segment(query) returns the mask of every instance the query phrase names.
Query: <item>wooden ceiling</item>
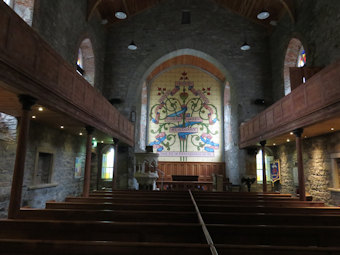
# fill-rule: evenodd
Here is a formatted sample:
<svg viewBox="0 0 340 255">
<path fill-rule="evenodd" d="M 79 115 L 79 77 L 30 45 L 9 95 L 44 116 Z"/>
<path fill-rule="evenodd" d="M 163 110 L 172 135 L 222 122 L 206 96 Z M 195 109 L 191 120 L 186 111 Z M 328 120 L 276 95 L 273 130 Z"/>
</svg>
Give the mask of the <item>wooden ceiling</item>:
<svg viewBox="0 0 340 255">
<path fill-rule="evenodd" d="M 288 13 L 294 23 L 294 0 L 211 0 L 212 4 L 218 4 L 220 7 L 228 9 L 239 15 L 240 15 L 256 23 L 269 27 L 271 21 L 277 22 L 282 18 L 284 14 Z M 148 9 L 162 2 L 166 2 L 168 0 L 88 0 L 88 19 L 97 10 L 98 10 L 103 20 L 107 20 L 109 24 L 115 23 L 121 21 L 114 16 L 114 12 L 123 11 L 130 17 Z M 257 14 L 264 10 L 269 11 L 270 15 L 268 19 L 262 20 L 257 19 Z M 186 2 L 190 5 L 190 0 Z"/>
</svg>

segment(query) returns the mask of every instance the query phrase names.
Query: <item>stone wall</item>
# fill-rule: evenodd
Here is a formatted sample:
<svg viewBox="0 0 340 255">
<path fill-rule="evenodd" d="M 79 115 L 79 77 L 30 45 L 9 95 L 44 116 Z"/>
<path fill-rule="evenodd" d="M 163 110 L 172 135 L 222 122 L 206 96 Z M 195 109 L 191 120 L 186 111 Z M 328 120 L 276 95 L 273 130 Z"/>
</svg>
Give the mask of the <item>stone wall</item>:
<svg viewBox="0 0 340 255">
<path fill-rule="evenodd" d="M 338 29 L 340 25 L 340 17 L 339 13 L 340 5 L 340 1 L 328 0 L 307 0 L 309 1 L 298 0 L 295 12 L 296 21 L 293 25 L 288 14 L 281 20 L 270 37 L 271 60 L 272 66 L 273 92 L 273 103 L 284 96 L 283 66 L 286 52 L 290 39 L 294 37 L 298 38 L 302 43 L 306 51 L 307 66 L 314 67 L 324 67 L 340 58 L 340 49 L 339 45 L 340 39 L 340 30 Z"/>
<path fill-rule="evenodd" d="M 101 19 L 98 13 L 94 14 L 88 22 L 87 19 L 87 1 L 83 0 L 60 0 L 56 1 L 44 0 L 35 0 L 35 5 L 33 21 L 33 28 L 69 63 L 76 68 L 76 62 L 78 54 L 78 49 L 84 38 L 89 38 L 92 44 L 95 61 L 95 79 L 94 86 L 100 90 L 102 90 L 103 85 L 105 52 L 106 42 L 106 30 L 101 23 Z"/>
<path fill-rule="evenodd" d="M 238 150 L 238 131 L 240 123 L 254 116 L 265 108 L 252 104 L 256 98 L 263 98 L 269 102 L 271 94 L 270 55 L 268 51 L 268 34 L 266 29 L 208 0 L 196 0 L 190 1 L 191 25 L 181 25 L 182 10 L 185 9 L 185 1 L 167 0 L 158 5 L 128 19 L 110 27 L 108 34 L 104 95 L 108 98 L 118 97 L 126 101 L 118 107 L 127 117 L 134 106 L 140 115 L 142 86 L 147 76 L 157 65 L 168 59 L 179 55 L 193 55 L 207 60 L 218 67 L 225 75 L 230 84 L 230 109 L 231 115 L 230 122 L 232 139 L 228 152 L 224 154 L 227 162 L 231 162 L 228 166 L 228 175 L 232 177 L 232 182 L 238 182 L 238 173 L 244 169 L 244 153 Z M 240 46 L 245 42 L 244 33 L 246 33 L 248 42 L 253 48 L 249 51 L 241 51 Z M 130 51 L 126 48 L 133 39 L 139 48 L 135 51 Z"/>
<path fill-rule="evenodd" d="M 11 188 L 12 176 L 14 165 L 14 160 L 16 152 L 16 141 L 17 123 L 17 119 L 14 117 L 0 112 L 0 218 L 3 218 L 7 216 L 7 212 Z"/>
<path fill-rule="evenodd" d="M 85 137 L 75 136 L 67 133 L 63 131 L 47 127 L 35 122 L 31 123 L 25 166 L 25 173 L 22 197 L 22 206 L 27 206 L 37 208 L 43 208 L 47 200 L 63 201 L 66 196 L 76 196 L 81 194 L 83 183 L 83 178 L 75 178 L 74 174 L 75 162 L 75 157 L 80 157 L 82 164 L 82 171 L 84 171 L 85 153 Z M 7 141 L 0 139 L 0 218 L 7 217 L 7 212 L 9 199 L 14 165 L 16 145 L 16 141 Z M 44 151 L 45 149 L 54 153 L 54 168 L 50 187 L 38 188 L 33 182 L 35 167 L 35 163 L 37 151 Z"/>
<path fill-rule="evenodd" d="M 328 188 L 332 188 L 331 161 L 330 155 L 333 153 L 340 153 L 340 132 L 317 137 L 303 139 L 303 160 L 305 175 L 305 180 L 306 192 L 313 196 L 313 200 L 320 200 L 332 205 L 340 205 L 340 197 L 337 193 L 329 191 Z M 280 160 L 281 172 L 281 193 L 290 193 L 295 194 L 297 185 L 294 185 L 294 170 L 296 176 L 297 170 L 297 161 L 295 143 L 293 138 L 293 141 L 279 146 L 275 149 L 275 158 Z M 295 177 L 295 184 L 297 181 Z"/>
</svg>

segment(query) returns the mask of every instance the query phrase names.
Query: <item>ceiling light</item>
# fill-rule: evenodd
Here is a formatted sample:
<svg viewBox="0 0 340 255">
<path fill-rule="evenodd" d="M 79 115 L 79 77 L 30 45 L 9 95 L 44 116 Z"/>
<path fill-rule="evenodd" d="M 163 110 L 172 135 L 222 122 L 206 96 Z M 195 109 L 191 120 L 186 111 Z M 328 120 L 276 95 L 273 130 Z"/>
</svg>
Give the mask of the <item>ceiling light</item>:
<svg viewBox="0 0 340 255">
<path fill-rule="evenodd" d="M 118 19 L 126 19 L 127 18 L 127 14 L 125 12 L 121 11 L 117 11 L 116 13 L 115 11 L 115 17 Z"/>
<path fill-rule="evenodd" d="M 61 125 L 60 128 L 63 129 L 64 129 L 64 126 Z"/>
<path fill-rule="evenodd" d="M 105 141 L 101 141 L 102 145 L 104 142 Z"/>
<path fill-rule="evenodd" d="M 307 138 L 307 136 L 304 136 L 304 138 Z"/>
<path fill-rule="evenodd" d="M 78 134 L 81 136 L 84 134 L 81 132 Z"/>
<path fill-rule="evenodd" d="M 240 48 L 241 50 L 246 51 L 250 49 L 251 48 L 250 45 L 246 44 L 248 43 L 246 41 Z"/>
<path fill-rule="evenodd" d="M 96 140 L 95 136 L 94 138 L 93 136 L 92 140 Z"/>
<path fill-rule="evenodd" d="M 130 41 L 132 42 L 128 45 L 128 49 L 131 50 L 137 50 L 137 47 L 135 43 L 133 42 L 135 41 Z"/>
<path fill-rule="evenodd" d="M 261 11 L 261 12 L 257 14 L 257 18 L 261 20 L 267 19 L 270 15 L 270 13 L 268 11 L 264 10 Z"/>
<path fill-rule="evenodd" d="M 335 130 L 333 129 L 335 128 L 331 128 L 331 131 Z"/>
<path fill-rule="evenodd" d="M 273 143 L 273 146 L 277 145 L 275 144 L 277 143 Z"/>
<path fill-rule="evenodd" d="M 38 110 L 39 111 L 43 111 L 43 107 L 39 107 Z"/>
<path fill-rule="evenodd" d="M 32 119 L 36 119 L 36 116 L 32 116 Z"/>
<path fill-rule="evenodd" d="M 287 139 L 287 142 L 290 142 L 290 139 Z"/>
<path fill-rule="evenodd" d="M 293 132 L 290 132 L 290 135 L 293 135 Z"/>
</svg>

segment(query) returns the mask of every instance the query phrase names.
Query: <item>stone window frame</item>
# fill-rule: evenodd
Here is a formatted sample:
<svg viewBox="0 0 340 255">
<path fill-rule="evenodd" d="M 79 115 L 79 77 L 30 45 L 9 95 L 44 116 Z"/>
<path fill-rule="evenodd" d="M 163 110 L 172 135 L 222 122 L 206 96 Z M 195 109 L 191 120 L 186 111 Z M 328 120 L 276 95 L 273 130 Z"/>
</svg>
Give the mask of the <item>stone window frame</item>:
<svg viewBox="0 0 340 255">
<path fill-rule="evenodd" d="M 58 183 L 56 183 L 52 182 L 53 178 L 55 161 L 55 150 L 54 150 L 50 148 L 42 147 L 38 147 L 36 151 L 36 155 L 35 159 L 33 176 L 32 179 L 32 183 L 33 183 L 30 187 L 29 185 L 29 189 L 38 189 L 42 188 L 53 187 L 58 185 Z M 50 182 L 41 184 L 42 183 L 37 183 L 36 177 L 38 170 L 39 158 L 39 154 L 41 153 L 47 153 L 52 155 L 52 162 L 50 163 L 49 176 L 49 181 Z"/>
<path fill-rule="evenodd" d="M 284 92 L 285 96 L 291 93 L 290 74 L 289 68 L 292 67 L 297 67 L 297 65 L 300 53 L 302 48 L 306 51 L 306 49 L 303 45 L 300 39 L 299 39 L 295 37 L 289 41 L 286 52 L 284 62 L 283 74 L 284 86 Z"/>
<path fill-rule="evenodd" d="M 340 172 L 340 168 L 338 165 L 337 161 L 340 160 L 340 152 L 338 153 L 333 153 L 330 155 L 332 172 L 332 187 L 327 189 L 334 192 L 340 192 L 340 182 L 339 178 Z"/>
<path fill-rule="evenodd" d="M 82 68 L 84 72 L 85 73 L 81 74 L 84 78 L 85 79 L 94 87 L 95 79 L 95 58 L 92 43 L 89 37 L 84 37 L 79 44 L 79 47 L 77 48 L 76 61 L 76 68 L 78 68 L 77 65 L 78 58 L 79 54 L 79 52 L 81 52 L 82 58 Z"/>
</svg>

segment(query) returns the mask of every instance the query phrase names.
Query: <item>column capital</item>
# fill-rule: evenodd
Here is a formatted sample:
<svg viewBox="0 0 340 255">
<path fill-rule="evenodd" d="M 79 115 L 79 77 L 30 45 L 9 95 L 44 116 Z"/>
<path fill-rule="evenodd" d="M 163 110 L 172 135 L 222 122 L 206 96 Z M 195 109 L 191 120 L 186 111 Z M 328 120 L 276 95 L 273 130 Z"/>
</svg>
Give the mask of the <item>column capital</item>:
<svg viewBox="0 0 340 255">
<path fill-rule="evenodd" d="M 87 132 L 88 135 L 92 135 L 93 131 L 94 133 L 95 128 L 91 126 L 86 126 L 85 128 Z"/>
<path fill-rule="evenodd" d="M 262 140 L 261 142 L 260 140 L 260 144 L 263 148 L 266 144 L 266 140 Z"/>
<path fill-rule="evenodd" d="M 19 100 L 22 105 L 22 109 L 25 110 L 26 110 L 30 111 L 32 106 L 36 103 L 37 99 L 29 95 L 21 94 L 19 95 L 18 96 Z"/>
<path fill-rule="evenodd" d="M 301 137 L 301 136 L 303 132 L 303 128 L 300 128 L 293 130 L 294 135 L 297 137 Z"/>
<path fill-rule="evenodd" d="M 117 138 L 113 138 L 114 145 L 117 145 L 119 143 L 119 139 Z"/>
</svg>

